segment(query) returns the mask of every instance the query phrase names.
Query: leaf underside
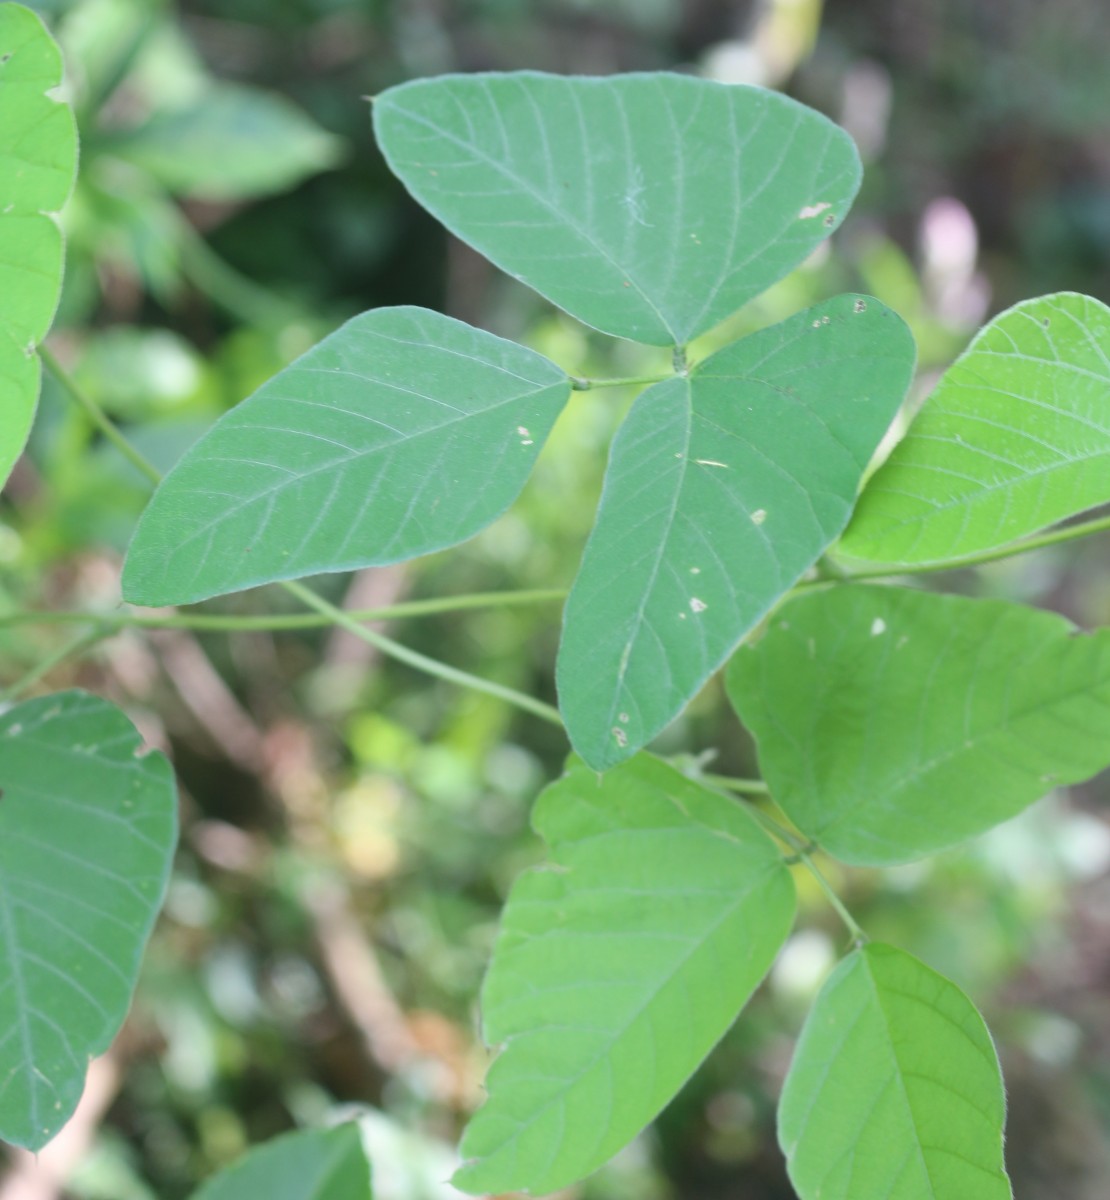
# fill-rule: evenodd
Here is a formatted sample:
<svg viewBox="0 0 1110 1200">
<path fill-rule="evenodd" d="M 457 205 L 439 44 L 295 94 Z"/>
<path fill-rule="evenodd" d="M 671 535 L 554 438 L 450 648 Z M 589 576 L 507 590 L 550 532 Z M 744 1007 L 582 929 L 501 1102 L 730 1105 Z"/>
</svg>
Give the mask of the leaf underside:
<svg viewBox="0 0 1110 1200">
<path fill-rule="evenodd" d="M 872 943 L 845 959 L 824 986 L 808 1018 L 788 1074 L 779 1109 L 779 1141 L 788 1159 L 789 1175 L 802 1200 L 1011 1200 L 1012 1192 L 1003 1166 L 1002 1143 L 1006 1104 L 994 1045 L 980 1015 L 959 988 L 909 955 L 890 946 Z"/>
<path fill-rule="evenodd" d="M 32 1149 L 43 1147 L 71 1116 L 83 1089 L 89 1059 L 107 1049 L 128 1011 L 144 946 L 164 896 L 176 839 L 176 794 L 170 765 L 160 753 L 136 757 L 140 736 L 121 712 L 103 700 L 75 690 L 16 705 L 0 718 L 0 1139 Z"/>
<path fill-rule="evenodd" d="M 229 412 L 181 458 L 146 508 L 132 541 L 123 576 L 123 593 L 130 602 L 148 605 L 182 604 L 270 582 L 399 561 L 464 541 L 503 513 L 519 493 L 571 389 L 568 376 L 548 360 L 527 349 L 427 310 L 403 307 L 374 310 L 351 320 Z"/>
<path fill-rule="evenodd" d="M 18 4 L 0 3 L 0 487 L 4 484 L 24 446 L 32 424 L 40 386 L 40 363 L 33 350 L 49 329 L 59 299 L 63 265 L 63 236 L 53 216 L 63 207 L 74 182 L 77 157 L 77 132 L 71 110 L 49 94 L 62 81 L 62 55 L 37 15 Z"/>
<path fill-rule="evenodd" d="M 762 640 L 739 651 L 726 673 L 730 700 L 758 743 L 761 768 L 777 802 L 803 832 L 836 857 L 853 864 L 890 864 L 915 859 L 967 839 L 1013 816 L 1057 786 L 1082 781 L 1110 764 L 1110 629 L 1084 636 L 1060 616 L 1004 601 L 976 600 L 906 589 L 855 585 L 797 597 L 776 614 Z"/>
<path fill-rule="evenodd" d="M 614 441 L 597 520 L 566 607 L 557 671 L 561 709 L 575 750 L 598 771 L 629 757 L 672 721 L 746 635 L 837 537 L 847 522 L 863 472 L 907 391 L 915 361 L 914 341 L 900 318 L 872 299 L 842 295 L 727 347 L 684 376 L 652 386 L 639 397 Z"/>
<path fill-rule="evenodd" d="M 527 872 L 512 888 L 482 996 L 485 1041 L 502 1049 L 487 1078 L 488 1099 L 467 1128 L 456 1185 L 473 1194 L 524 1190 L 543 1194 L 568 1185 L 598 1168 L 654 1118 L 727 1029 L 760 981 L 789 931 L 795 908 L 793 883 L 774 844 L 740 808 L 644 754 L 600 778 L 576 759 L 565 777 L 542 793 L 533 824 L 551 848 L 550 866 Z"/>
<path fill-rule="evenodd" d="M 597 79 L 522 72 L 443 77 L 406 83 L 377 96 L 373 110 L 375 134 L 390 167 L 420 203 L 457 236 L 572 315 L 601 331 L 652 344 L 681 344 L 718 323 L 798 265 L 842 221 L 859 187 L 861 168 L 853 141 L 824 116 L 775 92 L 661 73 Z"/>
<path fill-rule="evenodd" d="M 894 564 L 937 563 L 1005 545 L 1110 500 L 1110 308 L 1089 297 L 1065 292 L 1021 303 L 990 322 L 942 378 L 902 441 L 867 486 L 839 549 L 847 557 Z"/>
<path fill-rule="evenodd" d="M 192 1200 L 348 1200 L 372 1200 L 369 1167 L 357 1123 L 349 1123 L 329 1129 L 300 1131 L 282 1136 L 253 1149 L 244 1158 L 212 1179 L 193 1195 Z"/>
</svg>

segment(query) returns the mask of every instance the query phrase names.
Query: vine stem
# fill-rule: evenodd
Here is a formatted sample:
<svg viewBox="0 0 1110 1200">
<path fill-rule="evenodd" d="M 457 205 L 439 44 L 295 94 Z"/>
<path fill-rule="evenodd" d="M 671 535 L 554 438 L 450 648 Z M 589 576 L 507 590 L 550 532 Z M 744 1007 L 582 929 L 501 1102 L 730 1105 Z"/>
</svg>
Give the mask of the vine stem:
<svg viewBox="0 0 1110 1200">
<path fill-rule="evenodd" d="M 0 629 L 29 624 L 48 625 L 94 622 L 112 632 L 125 628 L 184 629 L 205 632 L 291 631 L 324 627 L 333 624 L 332 617 L 317 613 L 235 615 L 227 614 L 189 614 L 153 615 L 130 612 L 98 613 L 74 610 L 47 612 L 19 611 L 0 615 Z M 349 611 L 347 615 L 359 622 L 400 619 L 469 610 L 519 606 L 555 602 L 566 599 L 565 589 L 536 589 L 511 592 L 474 593 L 456 596 L 409 601 L 382 607 Z"/>
<path fill-rule="evenodd" d="M 595 379 L 583 377 L 570 377 L 573 391 L 586 391 L 604 388 L 646 385 L 657 383 L 672 378 L 672 374 L 659 375 L 626 377 L 607 379 Z"/>
<path fill-rule="evenodd" d="M 741 801 L 745 809 L 775 838 L 790 848 L 792 854 L 786 858 L 787 862 L 797 861 L 804 865 L 816 882 L 827 900 L 849 932 L 855 945 L 863 945 L 869 940 L 868 936 L 852 915 L 813 859 L 813 854 L 820 849 L 816 843 L 805 841 L 751 801 Z M 733 780 L 717 786 L 727 786 L 729 782 L 734 784 L 748 782 Z M 700 776 L 708 783 L 716 777 Z"/>
<path fill-rule="evenodd" d="M 564 723 L 557 709 L 522 692 L 468 673 L 420 653 L 363 625 L 357 617 L 335 606 L 298 581 L 284 581 L 279 586 L 307 607 L 316 611 L 330 624 L 337 625 L 391 657 L 428 674 L 469 689 L 494 696 L 562 728 Z M 157 487 L 162 481 L 161 473 L 128 441 L 94 400 L 80 389 L 54 356 L 43 347 L 39 347 L 44 363 L 71 397 L 118 450 Z M 20 688 L 28 686 L 56 664 L 47 659 L 44 670 L 41 663 L 33 679 L 20 681 L 16 686 Z M 83 639 L 76 639 L 64 649 L 66 657 L 79 652 Z M 106 635 L 102 627 L 83 636 L 98 639 Z"/>
<path fill-rule="evenodd" d="M 76 382 L 44 344 L 37 347 L 37 353 L 49 371 L 71 398 L 93 423 L 100 433 L 138 470 L 156 487 L 161 481 L 161 473 L 131 444 L 99 406 Z"/>
<path fill-rule="evenodd" d="M 357 637 L 392 657 L 426 673 L 467 688 L 497 697 L 556 725 L 563 727 L 562 718 L 555 708 L 526 694 L 500 684 L 470 674 L 428 657 L 361 624 L 350 614 L 338 608 L 298 582 L 288 581 L 281 585 L 287 592 Z"/>
<path fill-rule="evenodd" d="M 64 662 L 73 657 L 79 656 L 110 635 L 112 631 L 98 626 L 81 633 L 70 639 L 38 663 L 12 685 L 0 692 L 0 697 L 4 702 L 9 703 L 17 699 L 42 678 Z"/>
</svg>

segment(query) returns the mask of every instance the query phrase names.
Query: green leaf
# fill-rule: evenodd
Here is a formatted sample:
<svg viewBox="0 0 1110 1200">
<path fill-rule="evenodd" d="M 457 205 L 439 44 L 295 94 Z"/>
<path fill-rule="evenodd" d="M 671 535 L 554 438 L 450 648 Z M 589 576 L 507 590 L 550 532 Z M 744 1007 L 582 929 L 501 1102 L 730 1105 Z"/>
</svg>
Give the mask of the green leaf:
<svg viewBox="0 0 1110 1200">
<path fill-rule="evenodd" d="M 901 442 L 867 486 L 839 549 L 848 557 L 893 564 L 933 563 L 959 558 L 1007 544 L 1082 511 L 1110 501 L 1110 308 L 1088 297 L 1064 292 L 1019 304 L 988 324 L 944 376 Z"/>
<path fill-rule="evenodd" d="M 193 1196 L 193 1200 L 331 1200 L 372 1200 L 369 1165 L 363 1148 L 359 1125 L 347 1123 L 330 1129 L 300 1131 L 279 1137 L 249 1152 L 243 1159 L 208 1182 Z"/>
<path fill-rule="evenodd" d="M 598 1168 L 654 1118 L 728 1028 L 769 967 L 791 926 L 795 908 L 793 883 L 776 847 L 739 805 L 696 784 L 656 759 L 643 754 L 601 778 L 575 759 L 566 776 L 543 792 L 535 811 L 534 826 L 551 848 L 551 865 L 525 873 L 512 889 L 482 996 L 485 1041 L 503 1047 L 487 1078 L 489 1098 L 468 1127 L 461 1150 L 467 1161 L 454 1183 L 472 1193 L 524 1190 L 542 1194 L 565 1186 Z"/>
<path fill-rule="evenodd" d="M 60 295 L 64 254 L 62 234 L 54 218 L 67 199 L 75 178 L 77 154 L 76 126 L 70 109 L 50 94 L 63 78 L 61 54 L 38 16 L 20 5 L 3 2 L 0 6 L 0 482 L 2 486 L 23 449 L 33 421 L 40 385 L 40 363 L 33 350 L 49 329 Z"/>
<path fill-rule="evenodd" d="M 34 1150 L 44 1145 L 69 1119 L 82 1093 L 89 1058 L 106 1051 L 128 1011 L 145 943 L 163 899 L 176 840 L 176 798 L 170 763 L 159 753 L 138 756 L 141 737 L 119 709 L 98 698 L 74 690 L 11 707 L 0 719 L 0 1138 Z"/>
<path fill-rule="evenodd" d="M 888 945 L 870 944 L 844 960 L 826 982 L 808 1018 L 793 1059 L 779 1107 L 779 1141 L 788 1158 L 789 1175 L 802 1200 L 1009 1200 L 1013 1194 L 1003 1166 L 1002 1146 L 1005 1100 L 997 1057 L 988 1030 L 972 1003 L 954 984 L 909 955 Z"/>
<path fill-rule="evenodd" d="M 836 857 L 853 864 L 889 864 L 917 858 L 977 834 L 1013 816 L 1058 785 L 1082 781 L 1110 764 L 1110 629 L 1085 637 L 1060 616 L 1001 601 L 975 600 L 904 589 L 853 585 L 795 598 L 775 616 L 761 642 L 741 648 L 727 671 L 727 691 L 738 713 L 757 740 L 762 770 L 777 802 L 803 832 Z"/>
<path fill-rule="evenodd" d="M 223 418 L 187 452 L 156 493 L 138 525 L 125 566 L 122 589 L 128 601 L 148 605 L 182 604 L 269 582 L 404 560 L 466 540 L 499 516 L 518 495 L 571 389 L 567 375 L 536 353 L 433 312 L 415 308 L 378 309 L 355 318 L 281 372 Z"/>
<path fill-rule="evenodd" d="M 380 94 L 372 108 L 376 135 L 388 163 L 420 203 L 453 232 L 505 270 L 584 322 L 608 333 L 652 344 L 682 344 L 713 326 L 792 270 L 842 221 L 858 189 L 862 170 L 851 138 L 818 113 L 774 92 L 662 73 L 595 79 L 523 73 L 448 76 L 408 83 Z"/>
<path fill-rule="evenodd" d="M 684 376 L 655 385 L 640 395 L 613 444 L 599 515 L 565 611 L 557 674 L 561 707 L 574 748 L 598 771 L 631 755 L 675 717 L 736 646 L 836 538 L 848 519 L 862 474 L 909 386 L 916 351 L 903 321 L 875 300 L 842 295 L 727 347 Z"/>
<path fill-rule="evenodd" d="M 217 201 L 242 200 L 288 189 L 307 177 L 335 165 L 341 157 L 341 141 L 318 126 L 304 112 L 279 95 L 253 88 L 215 82 L 187 106 L 158 112 L 144 124 L 110 141 L 111 152 L 143 168 L 173 193 Z"/>
</svg>

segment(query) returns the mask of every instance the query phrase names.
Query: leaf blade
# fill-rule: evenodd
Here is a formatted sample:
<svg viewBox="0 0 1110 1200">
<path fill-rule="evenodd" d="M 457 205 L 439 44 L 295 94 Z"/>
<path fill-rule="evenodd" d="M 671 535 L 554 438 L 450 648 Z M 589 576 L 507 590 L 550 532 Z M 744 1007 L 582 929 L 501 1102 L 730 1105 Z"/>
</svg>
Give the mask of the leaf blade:
<svg viewBox="0 0 1110 1200">
<path fill-rule="evenodd" d="M 741 809 L 644 754 L 600 780 L 579 761 L 540 797 L 534 825 L 552 848 L 552 869 L 527 872 L 513 888 L 483 994 L 484 1037 L 505 1047 L 488 1075 L 489 1098 L 469 1125 L 461 1150 L 467 1162 L 455 1177 L 456 1186 L 478 1193 L 521 1189 L 550 1192 L 592 1172 L 651 1120 L 729 1026 L 770 965 L 793 920 L 793 883 L 774 844 Z"/>
<path fill-rule="evenodd" d="M 859 154 L 848 136 L 821 115 L 775 93 L 660 73 L 596 79 L 517 72 L 413 81 L 388 90 L 374 101 L 375 134 L 388 162 L 416 199 L 447 227 L 505 270 L 584 322 L 607 333 L 655 344 L 681 344 L 710 328 L 801 262 L 842 221 L 860 184 Z"/>
<path fill-rule="evenodd" d="M 140 736 L 123 714 L 106 702 L 82 692 L 67 692 L 18 705 L 0 716 L 0 964 L 10 985 L 0 993 L 0 1076 L 6 1081 L 0 1097 L 0 1138 L 31 1149 L 42 1147 L 72 1114 L 82 1091 L 89 1058 L 106 1050 L 128 1011 L 144 947 L 164 896 L 176 840 L 176 795 L 170 764 L 160 753 L 137 758 Z"/>
<path fill-rule="evenodd" d="M 349 1122 L 329 1129 L 307 1129 L 280 1136 L 250 1150 L 244 1157 L 203 1185 L 193 1196 L 192 1200 L 238 1200 L 252 1196 L 265 1197 L 269 1200 L 372 1200 L 369 1166 L 357 1123 Z"/>
<path fill-rule="evenodd" d="M 133 602 L 150 605 L 185 603 L 274 581 L 404 560 L 465 540 L 500 515 L 517 496 L 570 392 L 570 380 L 559 368 L 534 352 L 424 309 L 376 309 L 348 322 L 219 420 L 185 455 L 161 485 L 138 524 L 123 572 L 123 594 Z"/>
<path fill-rule="evenodd" d="M 1058 785 L 1079 782 L 1110 764 L 1110 740 L 1100 733 L 1110 715 L 1110 630 L 1082 636 L 1060 616 L 999 600 L 975 600 L 906 589 L 854 585 L 794 599 L 776 616 L 759 644 L 743 647 L 730 664 L 725 683 L 733 706 L 758 742 L 761 766 L 777 802 L 805 834 L 845 863 L 879 865 L 908 861 L 958 843 L 1012 817 Z"/>
<path fill-rule="evenodd" d="M 1010 1200 L 1012 1194 L 1001 1156 L 1005 1103 L 997 1057 L 988 1030 L 971 1002 L 955 985 L 906 953 L 874 942 L 846 958 L 826 982 L 806 1022 L 789 1071 L 779 1109 L 779 1141 L 788 1159 L 789 1174 L 802 1200 L 847 1200 L 880 1195 L 896 1200 L 962 1200 L 971 1194 L 986 1200 Z"/>
<path fill-rule="evenodd" d="M 719 351 L 685 378 L 670 379 L 641 393 L 614 442 L 597 520 L 566 606 L 556 674 L 561 708 L 574 749 L 600 771 L 641 748 L 674 718 L 747 633 L 815 561 L 846 525 L 862 473 L 910 384 L 915 354 L 912 338 L 901 320 L 874 300 L 842 295 Z"/>
<path fill-rule="evenodd" d="M 61 53 L 37 15 L 21 5 L 7 3 L 0 6 L 0 487 L 24 448 L 33 420 L 39 394 L 41 366 L 32 349 L 48 332 L 60 295 L 64 252 L 61 232 L 53 216 L 65 205 L 76 174 L 77 140 L 75 121 L 68 106 L 49 95 L 63 78 Z"/>
<path fill-rule="evenodd" d="M 988 323 L 943 377 L 904 437 L 869 483 L 839 549 L 847 558 L 911 565 L 956 559 L 1005 545 L 1110 500 L 1110 487 L 1106 483 L 1110 446 L 1110 308 L 1091 298 L 1073 293 L 1060 293 L 1020 303 Z"/>
</svg>

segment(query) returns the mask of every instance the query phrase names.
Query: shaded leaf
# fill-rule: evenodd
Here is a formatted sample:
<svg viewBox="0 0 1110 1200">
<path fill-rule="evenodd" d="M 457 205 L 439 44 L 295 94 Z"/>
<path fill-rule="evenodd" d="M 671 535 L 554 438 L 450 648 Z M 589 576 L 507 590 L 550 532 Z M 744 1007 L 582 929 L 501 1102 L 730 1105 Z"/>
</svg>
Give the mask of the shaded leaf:
<svg viewBox="0 0 1110 1200">
<path fill-rule="evenodd" d="M 1058 785 L 1082 781 L 1110 764 L 1110 629 L 1079 637 L 1074 625 L 1054 614 L 996 600 L 975 600 L 905 589 L 853 585 L 798 597 L 778 612 L 760 642 L 740 649 L 727 671 L 727 690 L 737 711 L 757 740 L 761 767 L 777 802 L 805 834 L 841 860 L 858 864 L 900 863 L 960 842 L 1009 818 Z"/>
<path fill-rule="evenodd" d="M 945 374 L 905 436 L 867 486 L 840 549 L 846 556 L 893 564 L 941 562 L 1005 545 L 1110 499 L 1110 308 L 1086 296 L 1065 293 L 1024 302 L 993 319 Z"/>
<path fill-rule="evenodd" d="M 901 950 L 872 943 L 846 958 L 825 983 L 807 1020 L 790 1068 L 779 1108 L 779 1141 L 788 1158 L 789 1175 L 802 1200 L 1010 1200 L 1012 1193 L 1003 1165 L 1002 1146 L 1005 1100 L 997 1057 L 987 1027 L 970 1001 L 954 984 Z"/>
<path fill-rule="evenodd" d="M 284 370 L 220 420 L 183 457 L 158 490 L 139 523 L 125 565 L 122 590 L 129 601 L 149 605 L 186 603 L 268 582 L 403 560 L 464 541 L 497 518 L 518 495 L 571 389 L 567 375 L 538 354 L 438 314 L 417 308 L 390 308 L 357 316 Z"/>
<path fill-rule="evenodd" d="M 640 395 L 614 442 L 597 520 L 567 605 L 558 662 L 559 701 L 574 747 L 595 769 L 603 770 L 643 746 L 679 713 L 738 643 L 837 537 L 847 521 L 864 470 L 910 384 L 915 354 L 912 338 L 899 318 L 875 300 L 842 295 L 727 347 L 684 376 L 655 385 Z"/>
<path fill-rule="evenodd" d="M 196 99 L 182 107 L 160 111 L 136 129 L 111 140 L 110 151 L 144 169 L 175 194 L 217 201 L 241 200 L 285 190 L 309 176 L 335 165 L 341 156 L 341 140 L 325 131 L 300 109 L 281 96 L 254 88 L 224 83 L 212 83 Z"/>
<path fill-rule="evenodd" d="M 145 944 L 164 896 L 176 839 L 176 792 L 169 764 L 160 753 L 137 757 L 141 737 L 122 713 L 105 701 L 73 690 L 20 704 L 0 717 L 0 1139 L 33 1149 L 41 1147 L 66 1123 L 81 1096 L 90 1057 L 106 1051 L 127 1013 Z"/>
<path fill-rule="evenodd" d="M 70 109 L 50 94 L 63 78 L 61 53 L 36 14 L 13 2 L 0 5 L 0 487 L 4 483 L 27 441 L 37 403 L 41 368 L 33 349 L 48 331 L 59 300 L 64 255 L 62 234 L 53 216 L 63 207 L 74 182 L 77 157 L 76 127 Z"/>
<path fill-rule="evenodd" d="M 349 1123 L 329 1129 L 300 1131 L 282 1136 L 253 1149 L 241 1160 L 212 1179 L 193 1195 L 193 1200 L 307 1200 L 372 1200 L 369 1166 L 357 1123 Z"/>
<path fill-rule="evenodd" d="M 738 805 L 643 754 L 601 778 L 576 759 L 565 777 L 544 791 L 535 810 L 534 826 L 551 848 L 551 866 L 527 872 L 512 888 L 483 992 L 482 1009 L 486 1042 L 503 1047 L 487 1078 L 489 1098 L 472 1120 L 461 1147 L 467 1162 L 455 1176 L 456 1185 L 475 1194 L 523 1189 L 542 1194 L 563 1187 L 595 1170 L 638 1133 L 671 1098 L 730 1025 L 771 964 L 792 923 L 795 905 L 792 880 L 774 844 Z"/>
<path fill-rule="evenodd" d="M 388 162 L 419 202 L 460 238 L 568 312 L 601 331 L 653 344 L 682 344 L 715 325 L 797 266 L 843 219 L 860 184 L 861 168 L 852 140 L 822 115 L 777 93 L 663 73 L 592 79 L 524 72 L 443 77 L 406 83 L 377 96 L 373 111 L 376 135 Z"/>
</svg>

